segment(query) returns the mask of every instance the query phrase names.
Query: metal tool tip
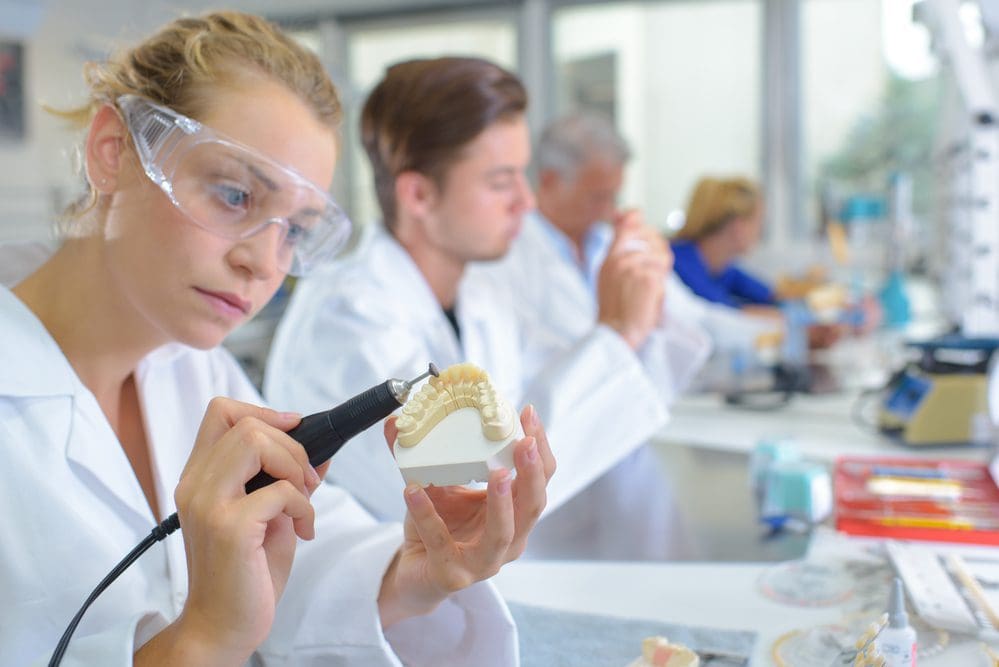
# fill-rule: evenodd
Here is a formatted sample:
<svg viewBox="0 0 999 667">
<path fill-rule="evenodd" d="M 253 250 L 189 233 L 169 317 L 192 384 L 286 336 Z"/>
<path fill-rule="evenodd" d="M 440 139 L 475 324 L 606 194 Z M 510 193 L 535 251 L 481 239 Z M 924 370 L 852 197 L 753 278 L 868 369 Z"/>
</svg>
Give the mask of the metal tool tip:
<svg viewBox="0 0 999 667">
<path fill-rule="evenodd" d="M 430 362 L 428 372 L 435 377 L 439 377 L 440 372 L 437 366 L 432 362 Z"/>
</svg>

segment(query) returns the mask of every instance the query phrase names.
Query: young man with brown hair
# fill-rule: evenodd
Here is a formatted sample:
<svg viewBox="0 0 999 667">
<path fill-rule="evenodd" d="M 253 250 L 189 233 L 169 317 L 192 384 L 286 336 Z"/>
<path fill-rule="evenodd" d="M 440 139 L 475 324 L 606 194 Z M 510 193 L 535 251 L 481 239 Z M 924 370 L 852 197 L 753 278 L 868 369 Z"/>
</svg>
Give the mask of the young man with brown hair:
<svg viewBox="0 0 999 667">
<path fill-rule="evenodd" d="M 525 174 L 530 158 L 525 89 L 514 75 L 489 62 L 471 57 L 408 61 L 390 67 L 364 105 L 361 136 L 372 165 L 384 225 L 373 228 L 356 253 L 332 269 L 299 284 L 277 334 L 264 386 L 273 404 L 306 412 L 328 406 L 388 377 L 403 376 L 432 360 L 442 367 L 467 360 L 483 367 L 506 398 L 544 420 L 559 468 L 548 487 L 548 511 L 577 495 L 665 424 L 666 410 L 657 381 L 648 375 L 636 353 L 660 318 L 664 279 L 672 265 L 666 244 L 643 225 L 624 223 L 618 228 L 613 250 L 599 277 L 599 312 L 588 332 L 528 375 L 522 362 L 526 350 L 544 347 L 527 322 L 518 321 L 517 294 L 482 287 L 464 278 L 468 263 L 498 259 L 506 253 L 534 202 Z M 361 437 L 344 447 L 328 476 L 350 490 L 375 515 L 395 519 L 403 513 L 402 479 L 388 449 L 375 437 Z"/>
</svg>

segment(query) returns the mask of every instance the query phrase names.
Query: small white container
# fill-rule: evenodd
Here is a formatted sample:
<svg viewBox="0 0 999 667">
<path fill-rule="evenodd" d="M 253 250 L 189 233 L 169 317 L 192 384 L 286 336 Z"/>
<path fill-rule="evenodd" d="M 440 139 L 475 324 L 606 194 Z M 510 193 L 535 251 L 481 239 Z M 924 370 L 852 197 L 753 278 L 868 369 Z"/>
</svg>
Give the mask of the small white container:
<svg viewBox="0 0 999 667">
<path fill-rule="evenodd" d="M 893 582 L 889 603 L 889 619 L 888 624 L 877 637 L 876 644 L 879 652 L 886 659 L 886 667 L 917 667 L 917 635 L 913 627 L 909 625 L 905 605 L 903 584 L 900 578 L 896 577 Z"/>
</svg>

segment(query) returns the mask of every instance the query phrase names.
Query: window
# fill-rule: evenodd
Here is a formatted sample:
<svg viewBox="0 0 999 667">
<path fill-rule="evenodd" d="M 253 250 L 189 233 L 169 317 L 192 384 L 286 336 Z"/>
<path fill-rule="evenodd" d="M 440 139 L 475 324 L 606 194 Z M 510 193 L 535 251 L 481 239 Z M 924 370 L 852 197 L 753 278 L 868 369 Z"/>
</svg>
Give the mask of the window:
<svg viewBox="0 0 999 667">
<path fill-rule="evenodd" d="M 762 5 L 758 0 L 674 1 L 591 4 L 559 9 L 552 16 L 557 115 L 579 109 L 595 110 L 610 116 L 630 143 L 634 156 L 627 174 L 621 205 L 643 207 L 649 222 L 662 227 L 670 211 L 684 207 L 695 181 L 704 174 L 741 174 L 761 178 Z"/>
<path fill-rule="evenodd" d="M 471 18 L 466 13 L 448 18 L 437 15 L 423 20 L 408 19 L 403 23 L 396 21 L 358 25 L 350 28 L 348 42 L 349 94 L 345 96 L 347 149 L 349 153 L 349 205 L 351 218 L 362 225 L 380 219 L 370 168 L 359 139 L 359 125 L 361 110 L 368 93 L 381 78 L 388 65 L 411 58 L 450 55 L 470 55 L 484 57 L 516 72 L 517 36 L 513 13 Z"/>
<path fill-rule="evenodd" d="M 913 0 L 805 0 L 801 11 L 803 152 L 806 224 L 810 230 L 818 229 L 820 217 L 836 218 L 861 199 L 876 203 L 873 210 L 882 210 L 893 174 L 899 173 L 912 180 L 912 206 L 917 225 L 931 213 L 933 193 L 932 160 L 939 108 L 940 90 L 935 63 L 929 51 L 930 38 L 926 28 L 912 21 Z"/>
</svg>

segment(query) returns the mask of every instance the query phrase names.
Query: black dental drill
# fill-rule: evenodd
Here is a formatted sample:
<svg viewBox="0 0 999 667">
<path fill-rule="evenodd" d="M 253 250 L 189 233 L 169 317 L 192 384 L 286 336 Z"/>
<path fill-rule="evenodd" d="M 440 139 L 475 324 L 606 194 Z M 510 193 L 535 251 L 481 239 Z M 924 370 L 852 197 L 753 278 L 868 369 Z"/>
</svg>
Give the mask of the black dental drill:
<svg viewBox="0 0 999 667">
<path fill-rule="evenodd" d="M 390 379 L 359 394 L 332 409 L 304 417 L 299 425 L 287 433 L 302 445 L 308 454 L 310 465 L 317 467 L 334 455 L 347 441 L 389 415 L 406 401 L 409 391 L 415 384 L 431 375 L 437 377 L 440 371 L 430 362 L 427 372 L 410 381 Z M 246 492 L 250 493 L 275 481 L 270 475 L 262 471 L 246 484 Z"/>
<path fill-rule="evenodd" d="M 412 380 L 407 381 L 391 379 L 373 387 L 328 410 L 304 417 L 298 426 L 287 433 L 303 446 L 313 467 L 319 466 L 339 451 L 347 441 L 388 416 L 405 402 L 412 387 L 429 376 L 439 377 L 439 369 L 431 362 L 427 372 Z M 152 545 L 176 531 L 181 526 L 176 512 L 161 523 L 112 569 L 93 591 L 67 627 L 49 662 L 49 667 L 56 667 L 61 662 L 73 633 L 85 612 L 103 591 Z M 261 471 L 245 485 L 248 494 L 276 481 L 269 475 Z"/>
</svg>

